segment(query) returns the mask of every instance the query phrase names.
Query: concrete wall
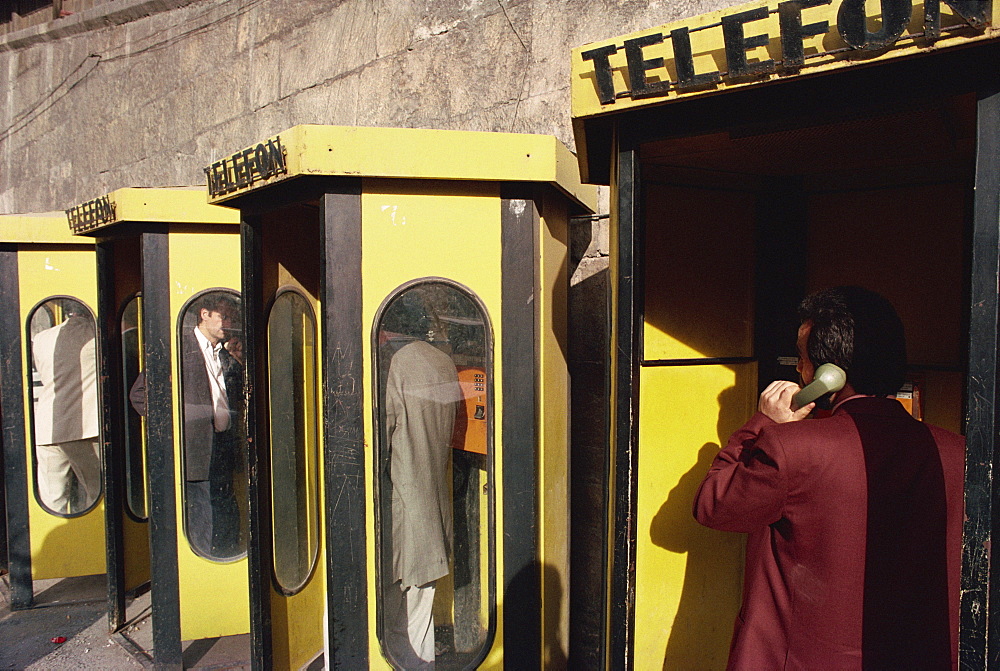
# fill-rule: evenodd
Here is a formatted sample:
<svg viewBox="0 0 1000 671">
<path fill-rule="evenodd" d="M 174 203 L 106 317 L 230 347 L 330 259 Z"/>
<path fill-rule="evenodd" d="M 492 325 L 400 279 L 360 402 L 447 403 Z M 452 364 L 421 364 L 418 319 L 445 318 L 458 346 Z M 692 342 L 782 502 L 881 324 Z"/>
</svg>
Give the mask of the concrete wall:
<svg viewBox="0 0 1000 671">
<path fill-rule="evenodd" d="M 591 41 L 715 9 L 719 0 L 654 2 L 630 0 L 415 0 L 320 0 L 119 0 L 0 39 L 0 213 L 64 208 L 124 186 L 158 186 L 203 183 L 202 166 L 238 148 L 299 123 L 419 127 L 554 134 L 571 146 L 569 90 L 569 49 Z M 72 33 L 80 25 L 91 29 Z"/>
<path fill-rule="evenodd" d="M 204 165 L 253 142 L 300 123 L 416 127 L 553 134 L 573 148 L 570 118 L 570 49 L 585 43 L 715 10 L 732 3 L 720 0 L 118 0 L 0 38 L 0 213 L 60 210 L 122 187 L 202 184 Z M 604 491 L 604 398 L 608 235 L 606 218 L 574 224 L 571 279 L 573 410 L 573 575 L 571 581 L 571 659 L 575 667 L 596 668 L 599 642 Z M 601 214 L 607 213 L 607 192 Z"/>
</svg>

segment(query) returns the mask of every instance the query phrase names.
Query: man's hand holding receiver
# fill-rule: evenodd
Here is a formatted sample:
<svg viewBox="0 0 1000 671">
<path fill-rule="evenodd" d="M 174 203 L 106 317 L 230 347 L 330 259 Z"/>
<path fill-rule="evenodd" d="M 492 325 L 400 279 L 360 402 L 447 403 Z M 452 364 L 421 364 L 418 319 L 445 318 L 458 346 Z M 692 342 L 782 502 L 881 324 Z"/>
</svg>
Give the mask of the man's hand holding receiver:
<svg viewBox="0 0 1000 671">
<path fill-rule="evenodd" d="M 789 381 L 781 380 L 775 380 L 761 394 L 758 407 L 759 411 L 777 423 L 783 423 L 803 420 L 809 415 L 815 406 L 814 402 L 808 404 L 797 410 L 792 411 L 792 400 L 794 396 L 800 389 L 799 385 Z"/>
</svg>

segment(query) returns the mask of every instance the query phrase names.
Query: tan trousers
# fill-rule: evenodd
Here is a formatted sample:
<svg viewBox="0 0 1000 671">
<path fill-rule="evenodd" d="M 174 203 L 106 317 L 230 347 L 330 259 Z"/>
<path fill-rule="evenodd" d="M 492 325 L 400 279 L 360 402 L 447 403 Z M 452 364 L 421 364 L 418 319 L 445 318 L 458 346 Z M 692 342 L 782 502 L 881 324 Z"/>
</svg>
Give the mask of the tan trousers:
<svg viewBox="0 0 1000 671">
<path fill-rule="evenodd" d="M 89 508 L 97 499 L 101 492 L 101 477 L 102 473 L 99 441 L 95 437 L 52 445 L 37 445 L 35 450 L 37 465 L 37 479 L 39 498 L 45 507 L 58 514 L 73 514 Z M 79 486 L 77 501 L 71 501 L 72 487 L 71 472 L 75 476 Z"/>
<path fill-rule="evenodd" d="M 433 614 L 436 580 L 421 586 L 415 586 L 401 589 L 401 581 L 396 581 L 386 591 L 386 643 L 398 667 L 407 670 L 435 669 L 435 639 Z"/>
</svg>

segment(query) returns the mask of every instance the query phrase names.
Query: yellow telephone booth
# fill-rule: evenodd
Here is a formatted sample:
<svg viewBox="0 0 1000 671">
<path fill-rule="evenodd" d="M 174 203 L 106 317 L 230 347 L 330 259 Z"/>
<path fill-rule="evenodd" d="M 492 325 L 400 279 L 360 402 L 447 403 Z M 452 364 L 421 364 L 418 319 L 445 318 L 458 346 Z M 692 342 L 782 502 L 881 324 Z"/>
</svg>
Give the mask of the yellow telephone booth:
<svg viewBox="0 0 1000 671">
<path fill-rule="evenodd" d="M 568 383 L 566 369 L 567 224 L 570 213 L 593 211 L 595 189 L 580 185 L 575 158 L 552 137 L 426 130 L 297 126 L 206 167 L 211 202 L 241 209 L 251 444 L 251 578 L 253 659 L 260 667 L 299 668 L 325 653 L 330 668 L 404 668 L 421 659 L 449 668 L 566 664 L 568 617 Z"/>
<path fill-rule="evenodd" d="M 914 415 L 967 436 L 966 515 L 961 602 L 961 667 L 987 669 L 986 652 L 997 644 L 988 593 L 998 566 L 988 558 L 996 489 L 993 467 L 996 451 L 998 178 L 1000 174 L 997 3 L 825 2 L 756 2 L 590 44 L 573 51 L 573 116 L 586 181 L 612 185 L 611 261 L 612 319 L 608 521 L 607 591 L 593 594 L 605 608 L 605 663 L 612 668 L 724 668 L 741 596 L 743 536 L 700 528 L 691 517 L 692 499 L 720 445 L 752 415 L 760 390 L 777 378 L 796 380 L 796 303 L 816 289 L 846 284 L 866 286 L 888 297 L 904 319 L 909 357 L 910 402 Z"/>
<path fill-rule="evenodd" d="M 0 216 L 0 331 L 4 353 L 0 365 L 0 407 L 4 420 L 3 434 L 9 562 L 12 608 L 19 609 L 33 606 L 33 580 L 91 575 L 105 573 L 100 416 L 100 385 L 97 373 L 98 346 L 96 336 L 97 299 L 94 243 L 73 237 L 66 228 L 63 212 Z"/>
<path fill-rule="evenodd" d="M 158 666 L 179 667 L 206 646 L 197 646 L 185 657 L 183 642 L 249 633 L 246 545 L 248 535 L 242 362 L 238 217 L 231 210 L 207 205 L 201 188 L 125 188 L 68 210 L 69 225 L 75 234 L 96 239 L 99 302 L 103 309 L 100 332 L 105 408 L 109 586 L 109 623 L 115 632 L 138 615 L 127 611 L 128 598 L 150 586 L 153 659 Z M 249 652 L 236 642 L 230 662 L 246 662 Z M 151 641 L 130 641 L 145 652 Z"/>
</svg>

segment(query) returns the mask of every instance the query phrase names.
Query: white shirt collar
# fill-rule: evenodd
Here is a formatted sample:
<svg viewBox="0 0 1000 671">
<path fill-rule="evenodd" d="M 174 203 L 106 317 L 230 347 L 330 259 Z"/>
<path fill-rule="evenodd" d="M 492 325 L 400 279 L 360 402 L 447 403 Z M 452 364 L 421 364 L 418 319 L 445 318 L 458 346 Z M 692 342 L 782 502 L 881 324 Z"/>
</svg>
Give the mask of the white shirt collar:
<svg viewBox="0 0 1000 671">
<path fill-rule="evenodd" d="M 203 350 L 208 350 L 214 353 L 218 353 L 222 346 L 221 340 L 214 345 L 213 345 L 196 325 L 194 328 L 194 334 L 199 343 L 199 347 Z"/>
</svg>

